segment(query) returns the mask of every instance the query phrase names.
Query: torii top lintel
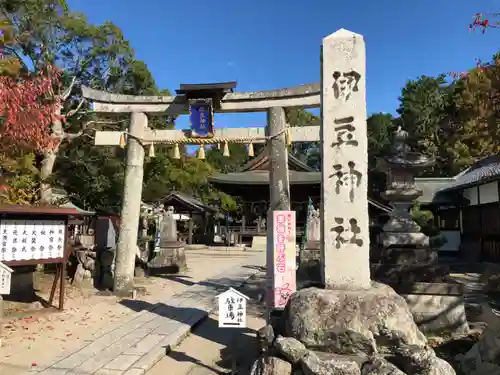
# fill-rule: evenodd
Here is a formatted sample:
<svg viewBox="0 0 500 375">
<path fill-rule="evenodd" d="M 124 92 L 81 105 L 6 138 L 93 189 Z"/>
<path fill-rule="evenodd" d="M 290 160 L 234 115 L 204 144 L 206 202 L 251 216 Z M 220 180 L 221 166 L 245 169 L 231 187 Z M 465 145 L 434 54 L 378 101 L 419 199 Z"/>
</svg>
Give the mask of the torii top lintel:
<svg viewBox="0 0 500 375">
<path fill-rule="evenodd" d="M 236 80 L 231 82 L 212 83 L 196 84 L 181 84 L 179 89 L 175 91 L 177 95 L 184 95 L 187 97 L 196 97 L 201 96 L 205 97 L 212 96 L 218 96 L 222 97 L 226 94 L 233 93 L 237 84 Z"/>
<path fill-rule="evenodd" d="M 215 112 L 225 113 L 230 112 L 263 112 L 272 107 L 297 107 L 314 108 L 320 106 L 320 83 L 313 83 L 290 88 L 285 88 L 274 90 L 247 92 L 231 92 L 225 93 L 220 100 L 220 108 L 215 108 Z M 88 87 L 82 86 L 82 96 L 93 103 L 93 111 L 103 113 L 118 113 L 143 112 L 151 114 L 165 114 L 173 116 L 189 113 L 188 99 L 184 96 L 140 96 L 116 94 L 92 89 Z"/>
</svg>

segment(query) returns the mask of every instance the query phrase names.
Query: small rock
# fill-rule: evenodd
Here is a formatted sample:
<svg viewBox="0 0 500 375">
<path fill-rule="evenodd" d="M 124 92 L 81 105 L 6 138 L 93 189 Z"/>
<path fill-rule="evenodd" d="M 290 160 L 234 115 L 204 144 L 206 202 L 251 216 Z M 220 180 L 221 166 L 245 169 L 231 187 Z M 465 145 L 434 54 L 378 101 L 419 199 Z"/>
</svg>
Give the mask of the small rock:
<svg viewBox="0 0 500 375">
<path fill-rule="evenodd" d="M 301 359 L 301 365 L 304 375 L 329 375 L 333 374 L 338 375 L 361 375 L 360 367 L 353 361 L 348 359 L 344 359 L 340 356 L 332 357 L 328 360 L 320 359 L 317 355 L 310 351 Z"/>
<path fill-rule="evenodd" d="M 395 362 L 404 371 L 409 374 L 424 375 L 456 375 L 455 371 L 449 363 L 442 359 L 437 357 L 432 349 L 428 347 L 423 348 L 412 346 L 397 348 Z"/>
<path fill-rule="evenodd" d="M 275 337 L 274 330 L 272 326 L 271 325 L 267 325 L 259 329 L 257 334 L 259 339 L 263 345 L 267 346 L 271 346 L 273 344 Z"/>
<path fill-rule="evenodd" d="M 456 373 L 452 366 L 446 361 L 434 355 L 431 359 L 426 368 L 418 373 L 418 375 L 456 375 Z"/>
<path fill-rule="evenodd" d="M 372 357 L 369 361 L 363 364 L 361 371 L 361 375 L 405 375 L 405 373 L 403 372 L 394 365 L 381 357 Z"/>
<path fill-rule="evenodd" d="M 292 365 L 288 362 L 282 359 L 276 357 L 263 355 L 256 360 L 253 364 L 251 370 L 250 375 L 292 375 Z"/>
<path fill-rule="evenodd" d="M 401 368 L 408 373 L 412 373 L 417 372 L 425 368 L 431 359 L 435 354 L 433 349 L 429 347 L 422 348 L 417 346 L 409 345 L 396 348 L 394 352 L 395 356 L 394 360 L 397 366 Z"/>
<path fill-rule="evenodd" d="M 294 338 L 288 337 L 280 337 L 275 340 L 274 345 L 279 352 L 288 360 L 293 364 L 295 364 L 301 360 L 307 353 L 308 351 L 304 344 Z"/>
</svg>

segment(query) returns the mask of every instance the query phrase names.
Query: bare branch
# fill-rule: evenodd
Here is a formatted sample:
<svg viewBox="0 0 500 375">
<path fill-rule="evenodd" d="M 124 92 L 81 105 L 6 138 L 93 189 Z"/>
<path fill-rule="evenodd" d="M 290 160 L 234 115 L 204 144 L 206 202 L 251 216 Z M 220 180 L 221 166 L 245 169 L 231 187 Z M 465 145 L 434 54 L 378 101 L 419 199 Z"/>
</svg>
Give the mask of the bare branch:
<svg viewBox="0 0 500 375">
<path fill-rule="evenodd" d="M 83 129 L 76 133 L 65 133 L 64 138 L 70 142 L 77 138 L 82 136 L 86 136 L 92 139 L 94 138 L 91 135 L 84 133 L 88 130 L 93 130 L 88 128 L 90 126 L 88 125 L 105 124 L 116 124 L 121 123 L 126 121 L 127 120 L 113 121 L 97 121 L 93 120 L 84 124 L 82 128 Z"/>
<path fill-rule="evenodd" d="M 69 86 L 63 93 L 61 96 L 61 101 L 66 101 L 69 97 L 70 96 L 75 84 L 76 84 L 76 76 L 74 76 Z"/>
<path fill-rule="evenodd" d="M 81 99 L 78 105 L 75 109 L 68 111 L 68 112 L 65 116 L 67 119 L 72 117 L 73 116 L 79 111 L 86 100 L 85 99 Z"/>
</svg>

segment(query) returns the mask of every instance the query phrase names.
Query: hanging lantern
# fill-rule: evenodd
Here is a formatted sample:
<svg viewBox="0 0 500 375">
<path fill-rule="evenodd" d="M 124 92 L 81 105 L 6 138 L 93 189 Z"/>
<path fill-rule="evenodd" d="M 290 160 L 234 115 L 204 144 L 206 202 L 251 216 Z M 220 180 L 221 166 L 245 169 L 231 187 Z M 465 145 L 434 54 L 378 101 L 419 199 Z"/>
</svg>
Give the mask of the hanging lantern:
<svg viewBox="0 0 500 375">
<path fill-rule="evenodd" d="M 148 152 L 148 156 L 151 158 L 154 158 L 155 156 L 155 152 L 154 145 L 152 142 L 149 146 Z"/>
<path fill-rule="evenodd" d="M 228 157 L 230 156 L 229 148 L 228 146 L 228 142 L 226 142 L 224 143 L 223 156 Z"/>
<path fill-rule="evenodd" d="M 173 157 L 175 159 L 180 159 L 180 153 L 179 146 L 176 142 L 174 146 Z"/>
<path fill-rule="evenodd" d="M 248 146 L 248 156 L 253 157 L 254 157 L 254 149 L 253 144 L 251 141 Z"/>
<path fill-rule="evenodd" d="M 121 133 L 120 138 L 119 145 L 121 148 L 125 148 L 125 147 L 127 143 L 127 137 L 125 133 Z"/>
<path fill-rule="evenodd" d="M 201 144 L 198 152 L 198 158 L 202 160 L 206 159 L 205 158 L 205 155 L 204 144 Z"/>
</svg>

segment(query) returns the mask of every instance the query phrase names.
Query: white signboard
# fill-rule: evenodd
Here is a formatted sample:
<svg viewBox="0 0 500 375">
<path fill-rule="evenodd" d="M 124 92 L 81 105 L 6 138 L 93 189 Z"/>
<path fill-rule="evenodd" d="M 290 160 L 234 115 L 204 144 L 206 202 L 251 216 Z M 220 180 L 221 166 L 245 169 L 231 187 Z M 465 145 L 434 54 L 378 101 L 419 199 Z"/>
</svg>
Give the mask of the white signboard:
<svg viewBox="0 0 500 375">
<path fill-rule="evenodd" d="M 33 260 L 59 258 L 64 258 L 65 236 L 65 224 L 64 220 L 0 220 L 0 261 L 10 261 Z"/>
<path fill-rule="evenodd" d="M 10 294 L 11 286 L 11 275 L 13 271 L 12 269 L 0 262 L 0 295 L 6 295 Z"/>
<path fill-rule="evenodd" d="M 245 295 L 230 287 L 227 291 L 217 296 L 218 300 L 218 309 L 219 313 L 218 318 L 219 328 L 246 328 L 246 303 L 249 298 Z"/>
</svg>

